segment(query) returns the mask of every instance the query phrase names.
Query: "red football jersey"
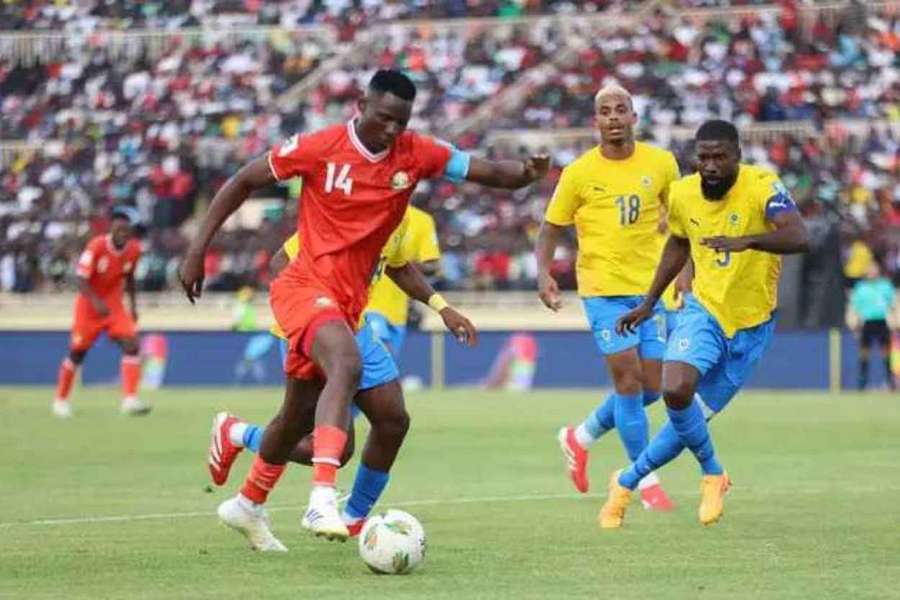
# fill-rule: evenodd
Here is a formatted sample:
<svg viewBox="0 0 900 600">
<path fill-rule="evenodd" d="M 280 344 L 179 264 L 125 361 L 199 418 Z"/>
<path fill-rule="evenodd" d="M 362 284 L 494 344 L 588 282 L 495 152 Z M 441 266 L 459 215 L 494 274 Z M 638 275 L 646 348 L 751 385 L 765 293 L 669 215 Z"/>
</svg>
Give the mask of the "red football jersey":
<svg viewBox="0 0 900 600">
<path fill-rule="evenodd" d="M 114 247 L 111 236 L 107 234 L 97 236 L 90 240 L 81 255 L 77 267 L 77 274 L 87 279 L 91 288 L 104 300 L 121 300 L 125 277 L 132 273 L 141 255 L 140 243 L 134 239 L 129 240 L 122 250 L 118 250 Z"/>
<path fill-rule="evenodd" d="M 357 137 L 354 121 L 308 134 L 296 135 L 271 150 L 268 163 L 277 180 L 303 177 L 298 225 L 301 247 L 298 260 L 293 261 L 283 274 L 289 278 L 291 272 L 309 271 L 333 292 L 337 301 L 352 314 L 361 311 L 366 302 L 369 283 L 382 249 L 392 232 L 400 223 L 416 185 L 420 180 L 442 176 L 451 155 L 450 147 L 436 140 L 407 130 L 399 137 L 393 147 L 378 154 L 372 154 Z"/>
</svg>

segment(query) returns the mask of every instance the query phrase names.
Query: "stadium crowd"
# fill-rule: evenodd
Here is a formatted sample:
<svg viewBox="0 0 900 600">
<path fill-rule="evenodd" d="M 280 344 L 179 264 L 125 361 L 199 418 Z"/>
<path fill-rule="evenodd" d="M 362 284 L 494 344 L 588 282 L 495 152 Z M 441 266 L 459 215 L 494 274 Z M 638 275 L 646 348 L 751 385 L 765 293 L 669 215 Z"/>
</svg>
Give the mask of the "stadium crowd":
<svg viewBox="0 0 900 600">
<path fill-rule="evenodd" d="M 549 66 L 521 109 L 497 110 L 489 126 L 541 129 L 590 126 L 593 90 L 612 77 L 633 90 L 644 131 L 659 131 L 670 125 L 693 125 L 715 114 L 743 122 L 810 120 L 822 129 L 825 118 L 900 119 L 899 26 L 895 14 L 874 12 L 802 29 L 789 17 L 752 17 L 730 22 L 696 21 L 661 12 L 633 27 L 598 36 L 594 20 L 572 20 L 564 35 L 548 24 L 388 27 L 363 53 L 351 54 L 316 83 L 296 111 L 273 112 L 274 99 L 332 55 L 329 43 L 286 33 L 197 43 L 176 36 L 152 61 L 146 51 L 115 53 L 99 38 L 73 36 L 60 60 L 32 65 L 0 62 L 1 138 L 31 141 L 35 148 L 3 162 L 0 180 L 0 289 L 20 291 L 64 285 L 87 232 L 102 228 L 109 207 L 122 201 L 137 205 L 150 226 L 139 279 L 145 290 L 172 287 L 176 258 L 185 246 L 184 223 L 240 164 L 292 131 L 315 128 L 348 117 L 362 84 L 375 67 L 401 66 L 415 78 L 421 90 L 412 127 L 439 134 L 515 84 L 536 65 Z M 783 135 L 744 145 L 747 158 L 776 167 L 806 211 L 817 211 L 839 220 L 848 239 L 863 239 L 882 256 L 898 256 L 894 232 L 900 224 L 900 186 L 897 182 L 900 135 L 886 127 L 862 135 L 832 126 L 817 136 Z M 436 215 L 444 252 L 443 287 L 458 289 L 532 288 L 536 269 L 531 251 L 532 240 L 558 172 L 537 187 L 510 195 L 436 183 L 416 199 Z M 220 237 L 209 261 L 210 284 L 224 289 L 266 284 L 266 260 L 291 220 L 265 219 L 265 234 L 239 229 Z M 105 3 L 79 3 L 76 11 L 65 14 L 66 3 L 37 3 L 36 10 L 15 13 L 18 4 L 4 4 L 8 23 L 23 28 L 53 27 L 53 19 L 100 18 L 125 20 L 135 27 L 165 16 L 174 3 L 112 3 L 130 8 L 126 16 L 90 13 L 110 7 Z M 328 15 L 341 5 L 356 10 L 405 10 L 403 15 L 454 16 L 427 12 L 455 4 L 336 2 L 276 2 L 280 10 L 304 8 Z M 169 17 L 235 11 L 260 16 L 266 9 L 251 2 L 184 2 Z M 511 4 L 528 13 L 566 9 L 563 2 L 480 2 L 478 10 L 495 15 Z M 591 141 L 549 147 L 557 167 L 568 163 Z M 572 252 L 560 257 L 558 268 L 564 282 L 572 282 Z M 468 132 L 453 141 L 465 147 L 480 146 L 484 136 Z M 269 192 L 285 200 L 297 194 L 295 186 Z M 688 148 L 673 145 L 687 171 Z M 900 271 L 895 257 L 889 270 Z"/>
<path fill-rule="evenodd" d="M 0 7 L 0 15 L 7 30 L 47 30 L 92 31 L 100 29 L 172 29 L 201 26 L 215 21 L 217 17 L 228 16 L 233 23 L 294 27 L 298 25 L 321 24 L 335 25 L 351 35 L 361 26 L 404 19 L 437 19 L 483 17 L 515 17 L 540 14 L 572 13 L 578 10 L 593 12 L 627 5 L 623 0 L 589 0 L 581 2 L 565 0 L 332 0 L 190 0 L 105 2 L 101 0 L 33 0 L 24 2 L 4 2 Z"/>
</svg>

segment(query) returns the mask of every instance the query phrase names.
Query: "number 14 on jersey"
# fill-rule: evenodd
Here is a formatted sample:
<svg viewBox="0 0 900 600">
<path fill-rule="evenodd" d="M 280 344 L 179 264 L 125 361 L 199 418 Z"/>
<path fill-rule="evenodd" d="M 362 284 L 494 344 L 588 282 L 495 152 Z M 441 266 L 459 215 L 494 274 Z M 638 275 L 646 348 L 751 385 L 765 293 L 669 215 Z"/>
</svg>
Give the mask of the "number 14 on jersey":
<svg viewBox="0 0 900 600">
<path fill-rule="evenodd" d="M 330 193 L 337 189 L 342 190 L 344 194 L 349 196 L 352 192 L 353 180 L 349 178 L 350 164 L 344 164 L 339 166 L 332 162 L 328 162 L 325 183 L 325 192 Z"/>
</svg>

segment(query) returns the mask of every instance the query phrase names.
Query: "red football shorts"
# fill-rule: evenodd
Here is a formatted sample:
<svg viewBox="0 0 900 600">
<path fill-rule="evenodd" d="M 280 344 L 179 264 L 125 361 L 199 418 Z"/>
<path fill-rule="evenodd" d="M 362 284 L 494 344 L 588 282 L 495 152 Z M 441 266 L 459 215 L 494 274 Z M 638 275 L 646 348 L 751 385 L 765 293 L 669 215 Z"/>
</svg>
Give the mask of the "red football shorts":
<svg viewBox="0 0 900 600">
<path fill-rule="evenodd" d="M 275 278 L 270 287 L 270 304 L 275 320 L 289 341 L 290 350 L 284 368 L 287 375 L 296 379 L 308 379 L 323 378 L 323 374 L 311 358 L 311 349 L 316 333 L 321 326 L 328 322 L 339 321 L 345 322 L 354 331 L 352 316 L 345 313 L 330 291 L 313 280 L 294 276 L 288 278 L 282 277 Z"/>
<path fill-rule="evenodd" d="M 91 347 L 101 333 L 105 332 L 111 339 L 119 340 L 133 337 L 137 335 L 137 327 L 134 320 L 124 307 L 121 301 L 104 300 L 111 312 L 108 316 L 102 317 L 97 314 L 90 302 L 84 297 L 79 295 L 75 303 L 74 320 L 72 328 L 70 346 L 72 350 L 85 351 Z"/>
</svg>

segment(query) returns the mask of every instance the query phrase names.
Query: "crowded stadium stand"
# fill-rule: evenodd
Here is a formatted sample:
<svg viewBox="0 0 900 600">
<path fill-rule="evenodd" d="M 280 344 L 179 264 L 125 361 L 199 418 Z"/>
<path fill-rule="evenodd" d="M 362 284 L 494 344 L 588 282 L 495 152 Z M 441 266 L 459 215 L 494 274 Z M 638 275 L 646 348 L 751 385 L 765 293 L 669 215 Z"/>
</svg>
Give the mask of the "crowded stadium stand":
<svg viewBox="0 0 900 600">
<path fill-rule="evenodd" d="M 0 70 L 0 290 L 20 293 L 69 289 L 78 252 L 92 231 L 103 230 L 111 205 L 135 204 L 149 225 L 138 281 L 144 291 L 174 290 L 177 261 L 212 193 L 244 162 L 291 133 L 347 119 L 367 77 L 378 67 L 402 67 L 420 86 L 412 127 L 496 156 L 518 156 L 527 148 L 549 151 L 555 169 L 544 183 L 513 193 L 439 184 L 420 189 L 415 202 L 435 215 L 444 253 L 440 286 L 452 290 L 533 290 L 535 283 L 534 237 L 560 168 L 593 143 L 592 95 L 603 82 L 618 81 L 633 93 L 644 137 L 674 148 L 684 172 L 690 172 L 688 138 L 699 121 L 717 116 L 734 120 L 744 132 L 744 156 L 777 169 L 814 227 L 815 252 L 792 267 L 809 286 L 840 291 L 838 271 L 853 242 L 861 242 L 885 261 L 892 276 L 900 272 L 898 158 L 900 154 L 899 2 L 725 2 L 718 0 L 631 2 L 357 2 L 345 1 L 210 2 L 41 2 L 3 3 Z M 298 184 L 290 183 L 252 202 L 217 240 L 206 265 L 211 289 L 229 291 L 245 285 L 265 288 L 270 254 L 291 230 Z M 841 319 L 841 307 L 817 309 L 796 321 L 818 326 Z M 566 288 L 573 287 L 572 245 L 559 256 L 557 271 Z"/>
</svg>

